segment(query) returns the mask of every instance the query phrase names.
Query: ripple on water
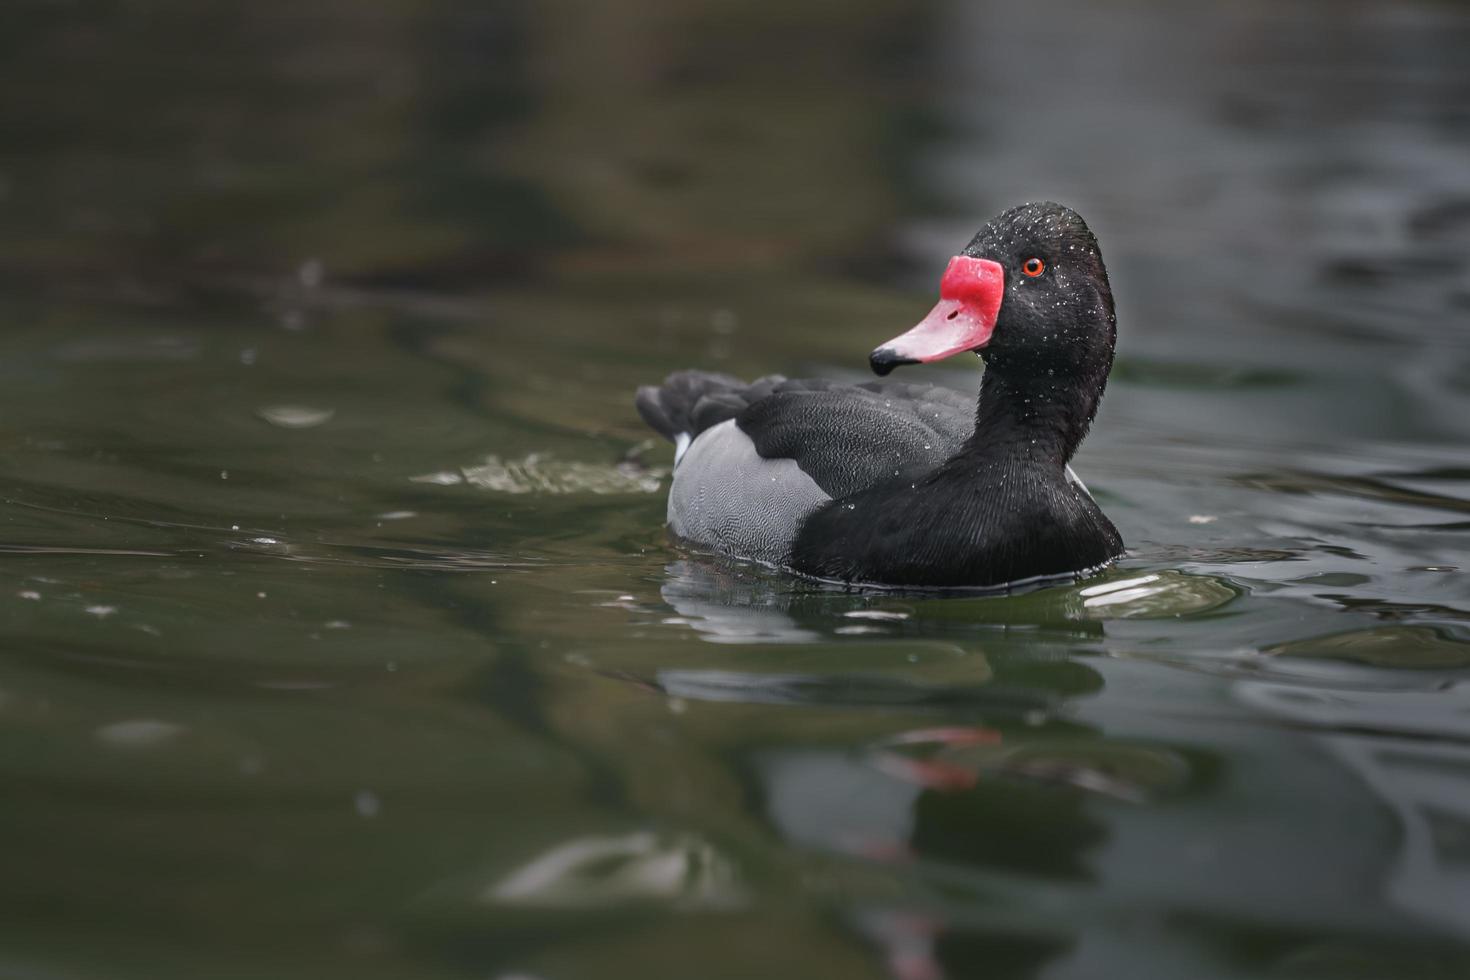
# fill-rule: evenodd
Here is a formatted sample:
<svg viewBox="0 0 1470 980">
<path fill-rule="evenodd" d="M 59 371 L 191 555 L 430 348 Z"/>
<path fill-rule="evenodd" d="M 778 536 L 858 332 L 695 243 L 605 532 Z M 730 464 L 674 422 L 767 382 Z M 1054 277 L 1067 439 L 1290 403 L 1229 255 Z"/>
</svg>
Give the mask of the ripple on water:
<svg viewBox="0 0 1470 980">
<path fill-rule="evenodd" d="M 466 484 L 480 489 L 509 494 L 649 494 L 659 492 L 666 470 L 648 468 L 630 461 L 611 464 L 557 459 L 547 453 L 536 452 L 519 459 L 505 459 L 493 454 L 486 457 L 481 463 L 412 477 L 412 482 L 439 485 Z"/>
<path fill-rule="evenodd" d="M 1395 625 L 1357 630 L 1290 641 L 1266 647 L 1262 652 L 1273 656 L 1338 660 L 1378 667 L 1437 669 L 1470 667 L 1470 642 L 1443 627 Z"/>
<path fill-rule="evenodd" d="M 664 834 L 640 831 L 622 835 L 588 835 L 560 842 L 512 870 L 482 890 L 477 898 L 486 904 L 546 908 L 607 908 L 631 905 L 666 904 L 684 908 L 719 909 L 741 905 L 745 896 L 736 864 L 707 841 L 692 834 Z"/>
<path fill-rule="evenodd" d="M 657 686 L 669 696 L 687 700 L 757 704 L 841 707 L 889 707 L 950 709 L 1045 718 L 1055 711 L 1059 700 L 1051 692 L 992 683 L 988 665 L 977 655 L 966 659 L 972 683 L 933 683 L 891 675 L 854 673 L 810 674 L 681 669 L 660 670 L 656 676 Z"/>
<path fill-rule="evenodd" d="M 282 404 L 261 407 L 256 413 L 262 420 L 276 427 L 288 429 L 301 429 L 319 426 L 331 420 L 337 414 L 333 408 L 316 408 L 304 405 Z"/>
<path fill-rule="evenodd" d="M 957 611 L 983 620 L 999 613 L 1012 620 L 1027 612 L 1080 621 L 1163 618 L 1203 613 L 1219 608 L 1240 596 L 1244 590 L 1219 577 L 1187 573 L 1171 569 L 1148 571 L 1116 567 L 1101 575 L 1066 587 L 1050 588 L 1015 596 L 946 603 Z M 944 612 L 938 602 L 925 607 L 926 616 Z"/>
<path fill-rule="evenodd" d="M 185 731 L 184 726 L 175 723 L 154 719 L 130 719 L 101 726 L 96 731 L 97 738 L 106 745 L 126 749 L 138 749 L 149 748 L 173 740 Z"/>
</svg>

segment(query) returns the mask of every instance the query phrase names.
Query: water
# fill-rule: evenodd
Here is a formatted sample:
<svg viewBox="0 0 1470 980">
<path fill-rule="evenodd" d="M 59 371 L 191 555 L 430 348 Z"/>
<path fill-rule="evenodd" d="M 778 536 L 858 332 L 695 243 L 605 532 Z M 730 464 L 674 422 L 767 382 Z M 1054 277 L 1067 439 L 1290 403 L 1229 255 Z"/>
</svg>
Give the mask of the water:
<svg viewBox="0 0 1470 980">
<path fill-rule="evenodd" d="M 21 977 L 1016 977 L 1458 977 L 1470 975 L 1470 522 L 1470 11 L 1463 4 L 971 5 L 641 3 L 598 12 L 563 4 L 326 4 L 284 12 L 170 1 L 7 8 L 0 111 L 0 380 L 0 636 L 0 972 Z M 1078 469 L 1131 544 L 1130 558 L 1100 579 L 1003 599 L 834 593 L 671 547 L 660 528 L 670 448 L 646 441 L 630 391 L 680 366 L 860 377 L 866 352 L 927 310 L 939 269 L 986 216 L 1032 196 L 1074 204 L 1099 232 L 1120 302 L 1120 361 Z M 973 388 L 971 368 L 912 375 Z"/>
</svg>

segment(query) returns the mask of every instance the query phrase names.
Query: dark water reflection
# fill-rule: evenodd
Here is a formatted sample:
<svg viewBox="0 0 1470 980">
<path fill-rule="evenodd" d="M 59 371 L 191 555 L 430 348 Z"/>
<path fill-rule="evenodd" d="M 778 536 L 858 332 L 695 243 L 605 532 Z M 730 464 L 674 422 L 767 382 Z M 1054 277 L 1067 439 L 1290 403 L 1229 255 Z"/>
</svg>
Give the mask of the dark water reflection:
<svg viewBox="0 0 1470 980">
<path fill-rule="evenodd" d="M 1470 9 L 1459 3 L 1058 4 L 1039 12 L 992 4 L 496 4 L 327 2 L 300 6 L 18 3 L 0 13 L 0 381 L 0 519 L 1 973 L 40 977 L 1045 977 L 1461 977 L 1470 974 L 1470 520 Z M 1100 232 L 1118 290 L 1122 329 L 1115 379 L 1078 468 L 1131 543 L 1130 559 L 1097 580 L 1000 598 L 848 594 L 670 547 L 661 530 L 668 449 L 648 443 L 628 394 L 676 366 L 859 375 L 863 353 L 922 311 L 934 271 L 989 213 L 1034 196 L 1074 203 Z M 968 368 L 927 376 L 973 388 Z"/>
</svg>

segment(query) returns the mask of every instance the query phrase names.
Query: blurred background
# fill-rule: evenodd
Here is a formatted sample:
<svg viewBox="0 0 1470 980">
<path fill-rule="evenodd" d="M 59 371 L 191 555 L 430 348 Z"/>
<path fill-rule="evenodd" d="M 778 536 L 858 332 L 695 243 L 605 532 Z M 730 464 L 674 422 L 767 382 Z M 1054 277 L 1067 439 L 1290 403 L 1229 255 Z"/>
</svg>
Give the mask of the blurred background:
<svg viewBox="0 0 1470 980">
<path fill-rule="evenodd" d="M 1452 0 L 1239 3 L 631 0 L 626 2 L 10 0 L 0 12 L 0 605 L 0 975 L 31 978 L 233 977 L 722 978 L 1464 977 L 1470 969 L 1470 107 L 1470 5 Z M 1076 465 L 1130 544 L 1130 559 L 1100 579 L 1022 596 L 962 599 L 842 594 L 676 548 L 662 530 L 670 454 L 635 417 L 631 391 L 678 368 L 863 378 L 866 353 L 928 310 L 944 263 L 996 211 L 1036 198 L 1076 207 L 1100 238 L 1119 305 L 1119 354 L 1101 416 Z M 959 363 L 907 376 L 974 390 L 979 370 Z"/>
</svg>

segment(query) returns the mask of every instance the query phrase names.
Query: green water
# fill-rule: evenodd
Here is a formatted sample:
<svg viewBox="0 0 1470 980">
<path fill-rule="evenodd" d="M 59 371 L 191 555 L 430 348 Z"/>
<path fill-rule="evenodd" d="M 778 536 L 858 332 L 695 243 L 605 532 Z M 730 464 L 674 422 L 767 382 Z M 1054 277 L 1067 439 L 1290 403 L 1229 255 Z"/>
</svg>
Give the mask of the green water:
<svg viewBox="0 0 1470 980">
<path fill-rule="evenodd" d="M 0 973 L 20 978 L 296 977 L 651 978 L 1456 978 L 1470 975 L 1470 65 L 1470 10 L 1461 4 L 1059 5 L 1032 13 L 999 4 L 453 3 L 119 3 L 15 3 L 0 20 Z M 992 212 L 1040 196 L 1073 203 L 1099 232 L 1120 304 L 1120 360 L 1078 470 L 1130 543 L 1130 558 L 1097 580 L 1005 598 L 846 595 L 674 548 L 661 528 L 671 448 L 652 442 L 631 408 L 631 390 L 679 367 L 860 377 L 867 351 L 927 311 L 942 264 Z M 974 388 L 976 369 L 961 363 L 906 377 Z"/>
</svg>

